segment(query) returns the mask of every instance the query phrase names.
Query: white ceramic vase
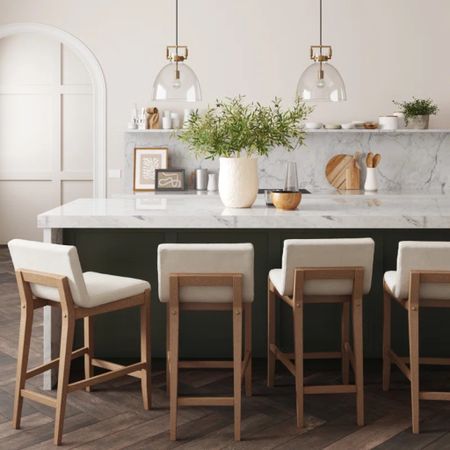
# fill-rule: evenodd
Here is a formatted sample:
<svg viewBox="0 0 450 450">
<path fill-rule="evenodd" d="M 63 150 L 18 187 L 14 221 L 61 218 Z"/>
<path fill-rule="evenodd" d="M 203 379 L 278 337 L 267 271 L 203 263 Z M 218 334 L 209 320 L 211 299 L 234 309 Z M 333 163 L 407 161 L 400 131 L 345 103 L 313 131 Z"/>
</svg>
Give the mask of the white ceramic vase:
<svg viewBox="0 0 450 450">
<path fill-rule="evenodd" d="M 257 159 L 240 157 L 234 158 L 226 158 L 222 157 L 220 160 L 219 185 L 219 193 L 221 200 L 226 207 L 235 208 L 248 208 L 252 206 L 256 199 L 258 191 Z"/>
<path fill-rule="evenodd" d="M 364 190 L 369 192 L 373 192 L 378 190 L 377 173 L 377 169 L 375 168 L 367 168 L 365 184 L 364 185 Z"/>
</svg>

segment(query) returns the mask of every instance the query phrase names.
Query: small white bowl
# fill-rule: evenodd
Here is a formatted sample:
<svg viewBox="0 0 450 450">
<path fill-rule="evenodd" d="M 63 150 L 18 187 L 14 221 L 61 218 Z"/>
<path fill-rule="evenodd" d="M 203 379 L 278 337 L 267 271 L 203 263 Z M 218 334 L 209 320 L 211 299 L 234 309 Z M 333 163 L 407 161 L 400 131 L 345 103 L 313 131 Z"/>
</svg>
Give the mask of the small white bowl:
<svg viewBox="0 0 450 450">
<path fill-rule="evenodd" d="M 339 124 L 331 123 L 327 123 L 329 124 L 325 124 L 325 128 L 328 129 L 341 129 L 341 125 Z"/>
<path fill-rule="evenodd" d="M 323 126 L 323 124 L 319 122 L 309 122 L 305 123 L 305 128 L 308 129 L 321 129 Z"/>
<path fill-rule="evenodd" d="M 342 129 L 354 129 L 355 127 L 356 126 L 352 123 L 344 123 L 342 124 L 341 125 Z"/>
</svg>

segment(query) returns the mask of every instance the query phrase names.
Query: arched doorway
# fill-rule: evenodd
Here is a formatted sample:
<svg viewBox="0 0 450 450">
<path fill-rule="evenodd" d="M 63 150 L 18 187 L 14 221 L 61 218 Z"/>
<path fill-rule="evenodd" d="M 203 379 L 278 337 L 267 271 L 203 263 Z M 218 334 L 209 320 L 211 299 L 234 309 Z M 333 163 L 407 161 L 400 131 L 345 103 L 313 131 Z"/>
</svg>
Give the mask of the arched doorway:
<svg viewBox="0 0 450 450">
<path fill-rule="evenodd" d="M 31 179 L 35 184 L 30 183 L 26 189 L 36 196 L 43 195 L 44 181 L 50 181 L 59 188 L 51 192 L 52 200 L 44 203 L 54 206 L 77 194 L 82 197 L 83 189 L 73 187 L 82 184 L 83 180 L 89 181 L 89 195 L 96 197 L 106 197 L 106 83 L 100 64 L 89 48 L 81 41 L 69 33 L 52 26 L 34 23 L 14 23 L 0 26 L 0 55 L 3 48 L 3 64 L 0 71 L 0 125 L 3 129 L 1 143 L 3 150 L 0 167 L 0 182 L 9 182 L 8 188 L 4 190 L 3 201 L 24 189 L 25 182 Z M 53 126 L 54 130 L 49 130 L 51 119 L 57 109 L 60 113 L 59 126 Z M 14 236 L 15 227 L 10 228 L 9 232 L 0 237 L 3 241 Z M 89 132 L 80 133 L 80 126 L 88 120 Z M 50 147 L 59 149 L 60 155 L 53 156 L 47 151 Z M 25 228 L 17 231 L 18 237 L 28 237 Z M 90 161 L 82 167 L 80 161 L 84 158 Z M 89 147 L 89 156 L 85 151 L 83 156 L 81 149 Z M 36 141 L 36 151 L 29 151 Z M 3 220 L 7 220 L 7 214 L 2 210 Z M 33 80 L 30 73 L 39 74 Z M 7 208 L 15 207 L 12 200 Z M 31 226 L 37 222 L 34 216 L 32 220 Z M 26 49 L 27 53 L 21 54 L 21 49 Z M 43 139 L 33 140 L 34 135 Z M 17 208 L 28 206 L 17 204 Z M 78 148 L 81 154 L 78 161 Z"/>
</svg>

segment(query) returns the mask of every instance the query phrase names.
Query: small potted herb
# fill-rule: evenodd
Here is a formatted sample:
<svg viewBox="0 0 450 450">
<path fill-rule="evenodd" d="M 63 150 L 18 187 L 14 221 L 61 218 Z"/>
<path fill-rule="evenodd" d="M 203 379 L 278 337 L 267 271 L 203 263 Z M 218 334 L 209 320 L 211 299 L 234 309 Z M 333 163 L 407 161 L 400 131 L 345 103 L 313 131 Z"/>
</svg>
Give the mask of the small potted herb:
<svg viewBox="0 0 450 450">
<path fill-rule="evenodd" d="M 305 133 L 303 127 L 303 122 L 312 110 L 298 98 L 292 107 L 287 109 L 281 109 L 281 99 L 275 98 L 270 106 L 264 106 L 259 103 L 245 103 L 243 97 L 239 97 L 217 101 L 215 107 L 211 107 L 203 114 L 196 112 L 191 116 L 186 129 L 178 138 L 189 146 L 197 155 L 210 159 L 220 158 L 219 185 L 219 195 L 224 205 L 228 207 L 241 208 L 251 207 L 256 199 L 258 188 L 257 157 L 268 155 L 271 149 L 277 146 L 281 146 L 290 151 L 303 144 Z"/>
<path fill-rule="evenodd" d="M 436 115 L 439 109 L 437 105 L 430 99 L 418 99 L 413 96 L 413 100 L 409 101 L 399 102 L 393 100 L 393 102 L 396 106 L 400 107 L 400 111 L 404 114 L 406 127 L 413 129 L 428 129 L 429 125 L 429 115 Z"/>
</svg>

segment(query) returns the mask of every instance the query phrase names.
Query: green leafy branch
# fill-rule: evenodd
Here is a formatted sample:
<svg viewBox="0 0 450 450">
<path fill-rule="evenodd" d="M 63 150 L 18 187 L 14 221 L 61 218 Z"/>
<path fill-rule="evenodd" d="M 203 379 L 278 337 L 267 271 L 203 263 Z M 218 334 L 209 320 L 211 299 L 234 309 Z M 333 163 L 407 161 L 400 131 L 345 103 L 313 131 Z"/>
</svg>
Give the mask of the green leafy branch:
<svg viewBox="0 0 450 450">
<path fill-rule="evenodd" d="M 244 103 L 244 96 L 239 96 L 217 101 L 215 107 L 210 107 L 205 113 L 201 114 L 197 111 L 191 115 L 187 128 L 178 138 L 187 145 L 196 155 L 211 159 L 219 157 L 237 157 L 244 153 L 248 156 L 254 155 L 267 156 L 271 149 L 276 146 L 284 146 L 289 152 L 304 143 L 305 134 L 302 124 L 313 109 L 297 98 L 292 108 L 282 110 L 280 98 L 275 98 L 269 106 L 264 106 L 259 103 Z"/>
</svg>

